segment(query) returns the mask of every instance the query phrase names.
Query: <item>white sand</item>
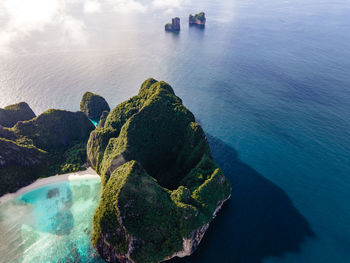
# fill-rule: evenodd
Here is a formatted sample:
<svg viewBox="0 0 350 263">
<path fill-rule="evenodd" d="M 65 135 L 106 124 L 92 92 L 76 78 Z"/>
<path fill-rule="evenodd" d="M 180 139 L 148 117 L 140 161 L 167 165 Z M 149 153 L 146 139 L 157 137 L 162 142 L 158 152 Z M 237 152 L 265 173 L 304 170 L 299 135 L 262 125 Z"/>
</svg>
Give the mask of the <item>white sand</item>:
<svg viewBox="0 0 350 263">
<path fill-rule="evenodd" d="M 0 198 L 0 204 L 7 201 L 12 199 L 17 196 L 45 185 L 69 180 L 75 180 L 93 178 L 99 178 L 99 176 L 90 166 L 87 170 L 78 172 L 59 175 L 57 175 L 45 178 L 41 178 L 37 180 L 31 184 L 27 186 L 20 188 L 17 192 L 13 193 L 6 194 L 1 197 Z"/>
</svg>

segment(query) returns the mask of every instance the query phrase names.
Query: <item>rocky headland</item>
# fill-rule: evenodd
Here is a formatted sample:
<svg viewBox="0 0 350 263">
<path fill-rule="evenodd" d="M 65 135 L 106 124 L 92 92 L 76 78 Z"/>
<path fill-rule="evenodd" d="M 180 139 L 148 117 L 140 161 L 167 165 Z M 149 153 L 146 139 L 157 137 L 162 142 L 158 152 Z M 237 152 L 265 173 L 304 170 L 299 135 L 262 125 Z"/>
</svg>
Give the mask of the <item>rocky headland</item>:
<svg viewBox="0 0 350 263">
<path fill-rule="evenodd" d="M 57 174 L 79 171 L 86 162 L 86 144 L 90 134 L 94 127 L 90 120 L 81 112 L 72 112 L 54 109 L 51 109 L 46 111 L 38 116 L 26 121 L 18 121 L 12 128 L 4 127 L 0 127 L 0 178 L 1 182 L 0 191 L 0 196 L 6 193 L 13 192 L 22 187 L 31 183 L 40 177 L 45 177 Z"/>
<path fill-rule="evenodd" d="M 138 95 L 120 104 L 109 113 L 103 125 L 92 132 L 87 147 L 88 160 L 93 168 L 101 175 L 102 191 L 101 200 L 95 212 L 92 242 L 101 256 L 108 262 L 161 262 L 171 258 L 188 256 L 194 252 L 204 235 L 215 215 L 231 194 L 231 186 L 221 170 L 212 159 L 208 143 L 203 131 L 191 112 L 183 106 L 181 99 L 176 96 L 171 86 L 164 82 L 148 79 L 141 86 Z"/>
</svg>

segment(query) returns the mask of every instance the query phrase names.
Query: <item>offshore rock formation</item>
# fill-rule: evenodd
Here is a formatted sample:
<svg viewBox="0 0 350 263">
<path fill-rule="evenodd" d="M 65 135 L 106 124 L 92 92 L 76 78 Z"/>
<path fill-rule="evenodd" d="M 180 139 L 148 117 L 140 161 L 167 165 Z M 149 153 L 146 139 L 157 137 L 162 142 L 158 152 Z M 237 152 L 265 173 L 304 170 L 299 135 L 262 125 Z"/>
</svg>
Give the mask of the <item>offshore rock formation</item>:
<svg viewBox="0 0 350 263">
<path fill-rule="evenodd" d="M 193 114 L 183 106 L 181 99 L 176 96 L 171 86 L 164 82 L 148 79 L 142 85 L 138 95 L 120 104 L 109 113 L 102 127 L 98 128 L 91 133 L 87 148 L 88 158 L 91 165 L 101 176 L 102 190 L 101 200 L 95 212 L 92 242 L 102 257 L 109 262 L 160 262 L 176 256 L 183 257 L 191 254 L 197 247 L 214 217 L 224 202 L 230 197 L 231 187 L 220 168 L 216 165 L 211 156 L 209 146 L 203 130 L 195 121 Z"/>
<path fill-rule="evenodd" d="M 88 118 L 93 119 L 99 119 L 101 115 L 104 111 L 110 111 L 110 108 L 108 104 L 105 99 L 101 96 L 90 92 L 86 92 L 83 96 L 80 105 L 80 111 L 84 112 Z"/>
<path fill-rule="evenodd" d="M 190 14 L 189 17 L 189 23 L 190 25 L 194 25 L 205 26 L 206 20 L 205 13 L 203 12 L 201 12 L 195 15 Z"/>
<path fill-rule="evenodd" d="M 2 185 L 0 188 L 0 195 L 5 193 L 14 191 L 21 187 L 30 183 L 41 176 L 45 176 L 79 170 L 86 161 L 86 143 L 90 134 L 94 127 L 88 118 L 81 112 L 73 112 L 51 109 L 32 119 L 27 121 L 19 121 L 14 127 L 10 128 L 0 127 L 0 178 Z"/>
<path fill-rule="evenodd" d="M 13 127 L 18 121 L 22 121 L 29 120 L 35 117 L 37 117 L 27 103 L 23 102 L 21 102 L 17 104 L 10 105 L 2 109 L 0 107 L 0 125 L 6 127 Z"/>
<path fill-rule="evenodd" d="M 175 32 L 179 32 L 180 30 L 180 18 L 176 17 L 172 19 L 172 23 L 169 23 L 165 25 L 165 29 L 166 31 Z"/>
</svg>

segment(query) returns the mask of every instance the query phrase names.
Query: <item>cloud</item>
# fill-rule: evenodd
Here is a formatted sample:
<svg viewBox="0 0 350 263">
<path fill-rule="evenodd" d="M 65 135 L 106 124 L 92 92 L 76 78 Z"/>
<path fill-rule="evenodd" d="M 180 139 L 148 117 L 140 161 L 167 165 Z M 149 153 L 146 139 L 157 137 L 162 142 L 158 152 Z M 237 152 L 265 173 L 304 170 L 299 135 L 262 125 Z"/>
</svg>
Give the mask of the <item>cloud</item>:
<svg viewBox="0 0 350 263">
<path fill-rule="evenodd" d="M 189 0 L 153 0 L 151 6 L 155 9 L 164 9 L 168 11 L 172 11 L 174 9 L 179 9 L 183 7 L 185 5 L 189 3 Z"/>
<path fill-rule="evenodd" d="M 84 13 L 96 13 L 101 12 L 101 3 L 99 1 L 95 0 L 89 0 L 85 2 L 84 1 L 84 5 L 83 9 Z"/>
<path fill-rule="evenodd" d="M 87 41 L 87 36 L 85 33 L 85 25 L 82 21 L 68 15 L 63 17 L 62 22 L 63 37 L 64 39 L 68 39 L 74 43 L 77 44 L 85 44 Z"/>
<path fill-rule="evenodd" d="M 35 32 L 42 32 L 49 27 L 55 28 L 56 36 L 59 39 L 68 41 L 74 44 L 81 44 L 86 42 L 85 27 L 82 21 L 81 21 L 67 14 L 71 4 L 77 4 L 83 0 L 0 0 L 0 53 L 6 53 L 11 52 L 14 48 L 14 44 L 18 41 L 23 40 Z"/>
<path fill-rule="evenodd" d="M 143 13 L 154 10 L 163 10 L 168 13 L 181 8 L 187 4 L 190 0 L 148 0 L 146 5 L 145 0 L 0 0 L 0 53 L 8 52 L 17 48 L 27 48 L 20 45 L 21 41 L 25 40 L 36 32 L 43 32 L 50 29 L 50 38 L 57 38 L 57 43 L 64 41 L 75 44 L 81 45 L 87 42 L 88 34 L 83 20 L 74 14 L 77 10 L 85 14 L 90 14 L 112 10 L 114 12 L 120 14 L 139 13 Z"/>
<path fill-rule="evenodd" d="M 51 22 L 59 6 L 57 0 L 34 0 L 30 1 L 14 0 L 5 0 L 2 4 L 2 8 L 9 18 L 8 28 L 12 28 L 20 31 L 25 32 L 35 29 L 41 31 L 46 24 Z"/>
<path fill-rule="evenodd" d="M 130 13 L 134 12 L 143 13 L 147 11 L 147 6 L 140 3 L 140 2 L 133 0 L 108 0 L 108 1 L 112 6 L 114 11 L 118 13 Z"/>
</svg>

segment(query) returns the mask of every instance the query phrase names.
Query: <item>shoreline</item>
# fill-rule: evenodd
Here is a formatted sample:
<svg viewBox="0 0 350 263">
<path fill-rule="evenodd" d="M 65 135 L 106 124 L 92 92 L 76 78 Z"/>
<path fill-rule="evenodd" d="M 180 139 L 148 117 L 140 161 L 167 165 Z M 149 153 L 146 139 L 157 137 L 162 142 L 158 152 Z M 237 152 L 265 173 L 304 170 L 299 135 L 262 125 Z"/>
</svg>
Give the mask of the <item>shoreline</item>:
<svg viewBox="0 0 350 263">
<path fill-rule="evenodd" d="M 101 177 L 90 167 L 88 167 L 87 170 L 83 171 L 76 172 L 58 175 L 56 175 L 44 178 L 40 178 L 35 181 L 29 185 L 23 187 L 17 190 L 16 192 L 12 193 L 7 193 L 0 197 L 0 205 L 20 195 L 35 189 L 46 185 L 64 181 L 78 180 L 82 179 L 99 178 Z"/>
</svg>

